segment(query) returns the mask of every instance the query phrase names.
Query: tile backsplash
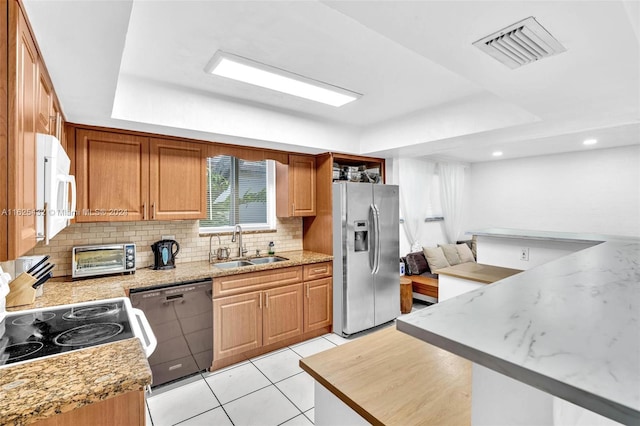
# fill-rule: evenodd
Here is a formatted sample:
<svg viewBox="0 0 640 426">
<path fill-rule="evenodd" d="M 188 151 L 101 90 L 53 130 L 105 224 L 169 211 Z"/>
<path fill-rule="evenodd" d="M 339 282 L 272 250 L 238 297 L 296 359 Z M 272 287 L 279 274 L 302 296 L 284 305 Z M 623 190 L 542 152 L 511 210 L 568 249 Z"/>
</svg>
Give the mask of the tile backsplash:
<svg viewBox="0 0 640 426">
<path fill-rule="evenodd" d="M 47 254 L 51 256 L 50 261 L 56 264 L 54 275 L 59 276 L 71 275 L 71 250 L 73 246 L 127 242 L 135 242 L 137 253 L 137 268 L 153 266 L 153 254 L 149 245 L 167 235 L 172 235 L 180 245 L 180 251 L 176 260 L 177 264 L 188 262 L 208 260 L 209 252 L 209 235 L 199 234 L 199 220 L 183 220 L 181 221 L 152 221 L 97 223 L 80 223 L 72 224 L 61 232 L 46 245 L 42 241 L 26 255 L 40 255 Z M 243 231 L 243 244 L 248 248 L 248 255 L 253 255 L 258 248 L 265 255 L 269 242 L 274 241 L 276 252 L 299 250 L 303 249 L 302 218 L 277 218 L 276 231 Z M 220 233 L 221 245 L 230 247 L 232 257 L 236 252 L 238 243 L 231 243 L 231 233 Z M 214 235 L 212 245 L 214 253 L 218 246 L 218 238 Z"/>
</svg>

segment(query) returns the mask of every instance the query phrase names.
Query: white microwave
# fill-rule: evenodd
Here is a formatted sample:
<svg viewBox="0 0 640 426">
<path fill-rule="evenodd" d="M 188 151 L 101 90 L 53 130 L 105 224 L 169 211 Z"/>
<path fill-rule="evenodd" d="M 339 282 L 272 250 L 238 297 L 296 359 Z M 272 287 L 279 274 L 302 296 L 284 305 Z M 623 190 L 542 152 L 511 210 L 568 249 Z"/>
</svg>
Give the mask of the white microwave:
<svg viewBox="0 0 640 426">
<path fill-rule="evenodd" d="M 70 160 L 57 138 L 53 136 L 44 134 L 37 134 L 37 208 L 38 212 L 37 221 L 37 241 L 45 240 L 45 244 L 69 224 L 70 219 L 74 217 L 76 205 L 76 185 L 74 176 L 70 175 Z"/>
</svg>

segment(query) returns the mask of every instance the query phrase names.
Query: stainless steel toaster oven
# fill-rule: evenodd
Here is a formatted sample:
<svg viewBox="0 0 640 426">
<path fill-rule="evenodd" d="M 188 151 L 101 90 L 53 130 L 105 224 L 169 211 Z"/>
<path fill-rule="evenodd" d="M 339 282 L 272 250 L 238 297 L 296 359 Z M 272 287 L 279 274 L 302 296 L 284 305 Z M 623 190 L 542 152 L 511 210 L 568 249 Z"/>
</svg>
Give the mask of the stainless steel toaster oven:
<svg viewBox="0 0 640 426">
<path fill-rule="evenodd" d="M 136 266 L 136 245 L 133 243 L 117 243 L 119 244 L 99 245 L 77 246 L 72 248 L 72 278 L 76 278 L 93 277 L 103 275 L 123 273 L 131 274 L 135 272 Z"/>
</svg>

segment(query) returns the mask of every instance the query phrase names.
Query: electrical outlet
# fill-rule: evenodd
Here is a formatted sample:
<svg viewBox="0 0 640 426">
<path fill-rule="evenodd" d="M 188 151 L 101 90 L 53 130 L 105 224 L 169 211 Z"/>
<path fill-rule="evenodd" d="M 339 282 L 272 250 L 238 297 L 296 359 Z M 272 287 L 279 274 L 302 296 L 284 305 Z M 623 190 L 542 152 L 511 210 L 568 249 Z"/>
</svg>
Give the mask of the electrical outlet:
<svg viewBox="0 0 640 426">
<path fill-rule="evenodd" d="M 161 238 L 163 240 L 175 240 L 175 235 L 162 235 Z"/>
<path fill-rule="evenodd" d="M 520 254 L 520 260 L 525 261 L 529 261 L 529 248 L 522 248 Z"/>
</svg>

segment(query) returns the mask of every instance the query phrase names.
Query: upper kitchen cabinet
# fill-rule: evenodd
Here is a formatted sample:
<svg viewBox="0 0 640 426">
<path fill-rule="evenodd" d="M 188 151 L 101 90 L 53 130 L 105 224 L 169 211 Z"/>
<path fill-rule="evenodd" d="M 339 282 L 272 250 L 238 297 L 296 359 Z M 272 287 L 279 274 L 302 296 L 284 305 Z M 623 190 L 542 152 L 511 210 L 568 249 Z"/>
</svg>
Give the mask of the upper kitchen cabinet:
<svg viewBox="0 0 640 426">
<path fill-rule="evenodd" d="M 206 168 L 207 148 L 205 144 L 181 142 L 159 139 L 150 139 L 150 185 L 151 219 L 160 220 L 183 219 L 201 219 L 206 217 Z"/>
<path fill-rule="evenodd" d="M 333 224 L 332 211 L 332 188 L 334 177 L 341 178 L 340 173 L 335 177 L 334 168 L 338 164 L 338 170 L 346 166 L 357 169 L 378 170 L 381 184 L 385 182 L 385 159 L 369 157 L 332 153 L 326 153 L 315 156 L 317 181 L 316 192 L 316 215 L 303 218 L 303 249 L 333 255 L 333 241 L 332 228 Z"/>
<path fill-rule="evenodd" d="M 54 136 L 61 142 L 62 146 L 66 149 L 66 144 L 64 132 L 64 121 L 61 109 L 54 91 L 53 86 L 46 70 L 47 69 L 41 59 L 38 63 L 38 91 L 37 114 L 37 132 Z"/>
<path fill-rule="evenodd" d="M 276 212 L 278 217 L 311 216 L 316 216 L 316 162 L 315 157 L 303 155 L 289 155 L 288 164 L 276 163 Z"/>
<path fill-rule="evenodd" d="M 4 36 L 0 42 L 0 210 L 0 260 L 14 259 L 23 254 L 36 245 L 36 127 L 38 103 L 38 51 L 24 14 L 16 0 L 1 2 L 0 31 Z"/>
<path fill-rule="evenodd" d="M 63 119 L 55 92 L 47 73 L 35 39 L 30 29 L 26 15 L 21 7 L 21 3 L 15 0 L 0 2 L 0 32 L 7 36 L 0 38 L 0 261 L 14 259 L 24 254 L 36 245 L 36 220 L 37 216 L 36 181 L 36 136 L 37 132 L 53 134 L 58 130 L 58 123 L 62 123 Z M 58 117 L 57 121 L 51 120 L 52 115 Z M 61 130 L 58 138 L 64 137 Z"/>
<path fill-rule="evenodd" d="M 15 258 L 36 245 L 36 136 L 38 99 L 38 53 L 23 12 L 15 2 L 9 2 L 9 27 L 15 26 L 15 31 L 11 31 L 9 43 L 14 49 L 10 48 L 9 75 L 15 77 L 15 85 L 9 84 L 8 161 L 8 198 L 9 258 Z"/>
<path fill-rule="evenodd" d="M 76 221 L 81 222 L 97 222 L 190 219 L 204 218 L 206 211 L 206 145 L 202 144 L 150 138 L 131 134 L 81 129 L 77 129 L 75 134 L 76 172 L 78 199 Z"/>
<path fill-rule="evenodd" d="M 149 218 L 149 138 L 116 133 L 78 129 L 76 133 L 76 144 L 77 222 L 100 222 L 145 220 Z"/>
</svg>

